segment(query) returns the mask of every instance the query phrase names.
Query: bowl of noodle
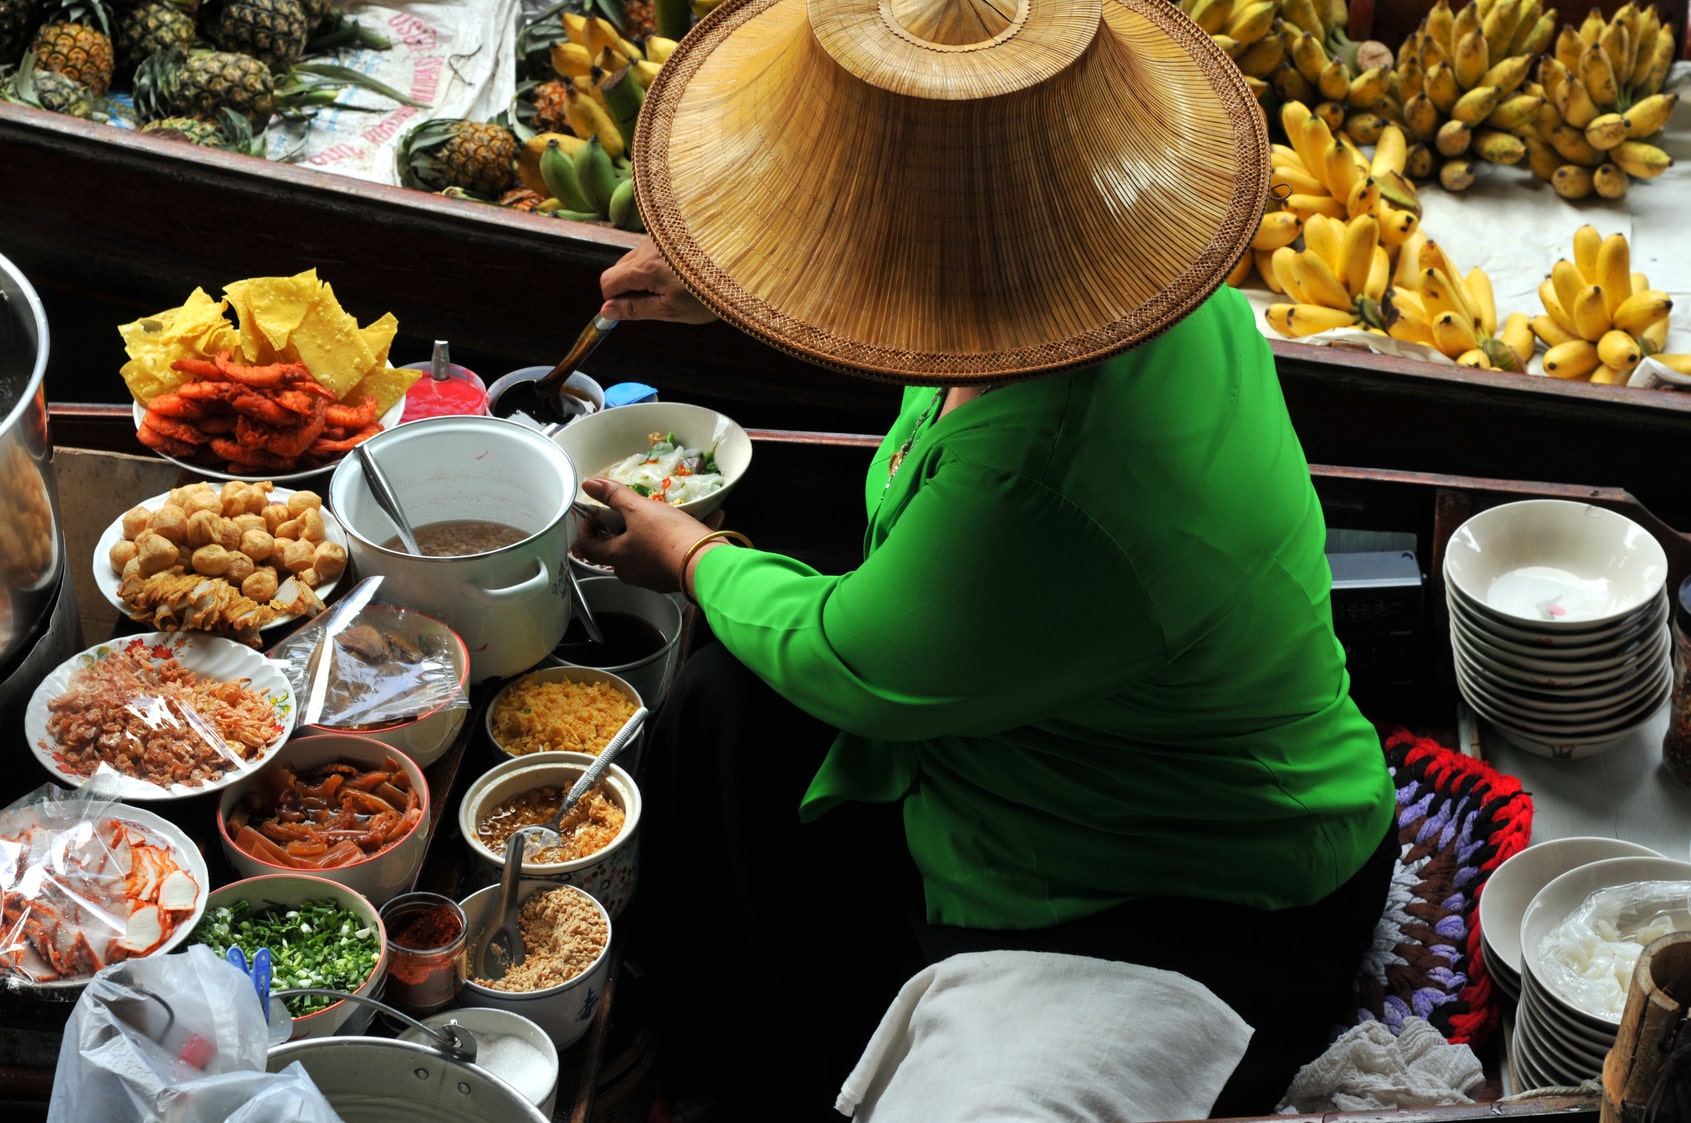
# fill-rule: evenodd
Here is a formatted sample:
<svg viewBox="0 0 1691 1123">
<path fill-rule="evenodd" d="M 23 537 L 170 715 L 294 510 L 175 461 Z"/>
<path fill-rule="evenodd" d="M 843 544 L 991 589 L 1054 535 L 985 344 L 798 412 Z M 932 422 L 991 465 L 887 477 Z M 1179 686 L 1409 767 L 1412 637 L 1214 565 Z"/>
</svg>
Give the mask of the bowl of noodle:
<svg viewBox="0 0 1691 1123">
<path fill-rule="evenodd" d="M 580 418 L 551 437 L 573 462 L 581 479 L 600 477 L 617 480 L 656 502 L 665 502 L 700 520 L 717 510 L 748 469 L 752 455 L 751 439 L 740 425 L 716 410 L 684 402 L 644 402 L 608 409 Z M 574 506 L 579 512 L 598 521 L 608 532 L 622 531 L 622 516 L 578 490 Z"/>
</svg>

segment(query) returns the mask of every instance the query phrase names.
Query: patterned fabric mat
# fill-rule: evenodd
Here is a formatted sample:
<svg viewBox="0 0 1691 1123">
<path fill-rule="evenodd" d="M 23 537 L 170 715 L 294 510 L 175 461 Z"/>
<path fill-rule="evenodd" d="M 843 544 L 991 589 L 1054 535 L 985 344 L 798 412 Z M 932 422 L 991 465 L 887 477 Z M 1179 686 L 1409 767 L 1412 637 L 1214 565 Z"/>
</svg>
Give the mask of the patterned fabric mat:
<svg viewBox="0 0 1691 1123">
<path fill-rule="evenodd" d="M 1500 1009 L 1482 959 L 1477 919 L 1478 901 L 1491 871 L 1530 842 L 1533 800 L 1517 780 L 1476 759 L 1398 728 L 1386 732 L 1383 748 L 1396 785 L 1398 836 L 1402 847 L 1387 905 L 1358 977 L 1357 1021 L 1380 1020 L 1398 1033 L 1406 1016 L 1426 1018 L 1452 1043 L 1479 1046 L 1498 1026 Z"/>
</svg>

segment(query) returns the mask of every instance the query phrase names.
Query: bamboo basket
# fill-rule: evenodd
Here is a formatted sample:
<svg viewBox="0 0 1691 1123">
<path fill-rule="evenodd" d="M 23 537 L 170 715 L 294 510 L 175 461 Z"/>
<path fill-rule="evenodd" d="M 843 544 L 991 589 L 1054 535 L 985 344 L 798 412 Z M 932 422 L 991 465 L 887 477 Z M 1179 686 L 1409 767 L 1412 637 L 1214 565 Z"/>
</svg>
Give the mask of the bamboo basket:
<svg viewBox="0 0 1691 1123">
<path fill-rule="evenodd" d="M 1646 1107 L 1666 1069 L 1668 1059 L 1685 1028 L 1691 1001 L 1691 932 L 1675 932 L 1652 941 L 1641 954 L 1634 971 L 1615 1044 L 1605 1058 L 1600 1123 L 1642 1123 Z"/>
</svg>

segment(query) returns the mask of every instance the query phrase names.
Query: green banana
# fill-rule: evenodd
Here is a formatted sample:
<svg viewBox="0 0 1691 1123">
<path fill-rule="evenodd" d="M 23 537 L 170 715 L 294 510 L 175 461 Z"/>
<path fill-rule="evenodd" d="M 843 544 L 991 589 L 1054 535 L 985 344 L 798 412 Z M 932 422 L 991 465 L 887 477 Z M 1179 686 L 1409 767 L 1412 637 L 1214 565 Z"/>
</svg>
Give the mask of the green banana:
<svg viewBox="0 0 1691 1123">
<path fill-rule="evenodd" d="M 598 137 L 594 136 L 578 150 L 573 159 L 575 176 L 582 193 L 590 208 L 602 216 L 607 213 L 611 197 L 616 188 L 619 178 L 611 161 Z"/>
<path fill-rule="evenodd" d="M 609 113 L 628 150 L 632 149 L 637 118 L 644 98 L 644 90 L 636 78 L 630 65 L 625 64 L 601 80 L 599 88 Z"/>
<path fill-rule="evenodd" d="M 594 209 L 578 182 L 573 162 L 557 140 L 548 142 L 539 162 L 540 175 L 549 195 L 559 200 L 563 207 L 573 211 L 589 211 Z"/>
<path fill-rule="evenodd" d="M 618 183 L 609 201 L 608 215 L 612 224 L 618 228 L 644 234 L 645 228 L 635 197 L 632 179 L 624 179 Z"/>
<path fill-rule="evenodd" d="M 580 222 L 592 222 L 600 220 L 603 216 L 596 212 L 559 209 L 550 213 L 551 217 Z"/>
</svg>

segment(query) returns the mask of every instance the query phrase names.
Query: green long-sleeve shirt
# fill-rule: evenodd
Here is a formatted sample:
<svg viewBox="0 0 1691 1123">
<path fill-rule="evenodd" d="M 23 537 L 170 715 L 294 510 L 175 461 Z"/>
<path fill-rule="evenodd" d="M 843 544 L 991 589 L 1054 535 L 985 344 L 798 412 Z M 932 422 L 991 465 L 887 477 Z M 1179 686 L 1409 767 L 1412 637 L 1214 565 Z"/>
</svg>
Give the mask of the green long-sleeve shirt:
<svg viewBox="0 0 1691 1123">
<path fill-rule="evenodd" d="M 853 573 L 826 576 L 792 559 L 748 549 L 715 549 L 700 556 L 693 588 L 716 635 L 736 657 L 797 705 L 842 730 L 801 804 L 807 819 L 844 800 L 901 801 L 908 845 L 924 879 L 930 922 L 991 928 L 1048 927 L 1144 894 L 1190 895 L 1274 908 L 1313 902 L 1343 883 L 1385 836 L 1394 799 L 1375 731 L 1350 700 L 1342 650 L 1332 630 L 1323 518 L 1264 343 L 1243 297 L 1226 287 L 1160 338 L 1091 369 L 1004 386 L 923 425 L 890 485 L 887 465 L 934 398 L 934 388 L 913 388 L 868 473 L 865 560 Z"/>
</svg>

